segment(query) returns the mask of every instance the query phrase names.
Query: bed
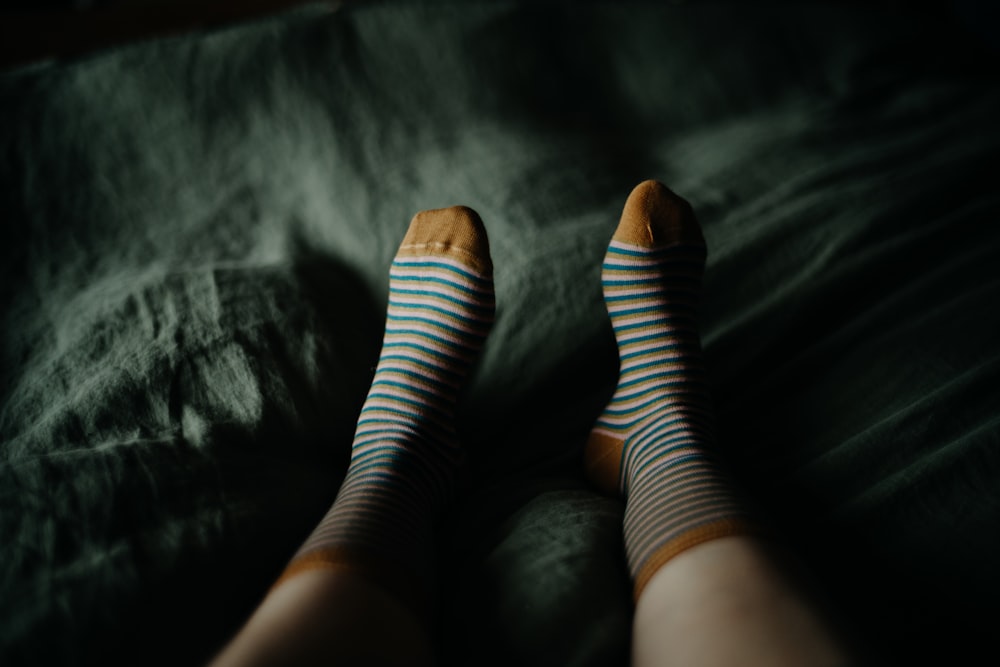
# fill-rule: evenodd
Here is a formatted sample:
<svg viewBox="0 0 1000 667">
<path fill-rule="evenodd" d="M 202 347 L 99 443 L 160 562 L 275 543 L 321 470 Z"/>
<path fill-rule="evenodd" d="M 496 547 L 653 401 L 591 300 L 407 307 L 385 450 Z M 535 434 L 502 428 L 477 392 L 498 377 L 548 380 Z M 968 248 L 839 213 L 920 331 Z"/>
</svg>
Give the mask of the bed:
<svg viewBox="0 0 1000 667">
<path fill-rule="evenodd" d="M 629 189 L 644 178 L 658 178 L 693 203 L 710 247 L 701 320 L 726 455 L 738 482 L 874 654 L 889 664 L 955 664 L 994 653 L 1000 596 L 1000 98 L 998 56 L 986 25 L 948 8 L 903 9 L 897 3 L 383 3 L 305 6 L 258 20 L 9 69 L 0 76 L 0 318 L 0 665 L 203 664 L 240 625 L 333 499 L 347 462 L 354 424 L 379 350 L 389 262 L 414 212 L 461 203 L 477 209 L 488 227 L 496 273 L 498 321 L 463 403 L 461 428 L 473 471 L 468 490 L 440 527 L 438 640 L 442 665 L 622 665 L 627 663 L 632 604 L 621 544 L 622 504 L 593 491 L 581 473 L 581 445 L 616 382 L 616 348 L 600 296 L 599 264 Z"/>
</svg>

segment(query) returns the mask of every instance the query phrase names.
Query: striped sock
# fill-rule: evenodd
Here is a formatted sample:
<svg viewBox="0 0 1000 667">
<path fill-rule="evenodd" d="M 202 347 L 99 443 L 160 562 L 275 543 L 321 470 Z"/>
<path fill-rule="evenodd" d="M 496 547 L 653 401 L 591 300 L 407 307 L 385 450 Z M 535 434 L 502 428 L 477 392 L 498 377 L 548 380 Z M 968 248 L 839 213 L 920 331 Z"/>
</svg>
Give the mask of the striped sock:
<svg viewBox="0 0 1000 667">
<path fill-rule="evenodd" d="M 619 348 L 620 375 L 615 394 L 594 427 L 586 447 L 585 463 L 590 479 L 607 492 L 620 492 L 625 500 L 624 541 L 636 599 L 655 572 L 668 560 L 685 549 L 714 538 L 750 532 L 749 520 L 713 458 L 713 418 L 708 383 L 703 366 L 696 314 L 706 250 L 700 229 L 688 204 L 659 183 L 647 180 L 632 191 L 604 260 L 602 278 L 605 300 Z"/>
<path fill-rule="evenodd" d="M 342 569 L 362 575 L 420 613 L 429 597 L 433 524 L 452 495 L 461 454 L 453 421 L 457 396 L 489 332 L 494 314 L 492 267 L 485 230 L 476 212 L 463 206 L 417 213 L 391 266 L 387 319 L 383 345 L 371 388 L 359 416 L 350 465 L 333 506 L 294 556 L 278 583 L 310 568 Z"/>
</svg>

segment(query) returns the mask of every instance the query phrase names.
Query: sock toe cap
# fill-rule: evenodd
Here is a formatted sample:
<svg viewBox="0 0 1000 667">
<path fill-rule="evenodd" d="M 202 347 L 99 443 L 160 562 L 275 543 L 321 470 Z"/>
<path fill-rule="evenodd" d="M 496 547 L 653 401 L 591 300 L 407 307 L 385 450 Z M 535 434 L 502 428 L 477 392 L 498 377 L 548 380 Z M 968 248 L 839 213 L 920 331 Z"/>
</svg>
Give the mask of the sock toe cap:
<svg viewBox="0 0 1000 667">
<path fill-rule="evenodd" d="M 681 243 L 704 244 L 702 232 L 689 203 L 658 181 L 648 180 L 636 186 L 627 199 L 618 228 L 615 233 L 614 240 L 642 247 L 658 247 Z"/>
<path fill-rule="evenodd" d="M 450 255 L 482 273 L 492 274 L 492 265 L 487 234 L 483 223 L 477 212 L 467 206 L 453 206 L 447 208 L 427 210 L 417 213 L 412 220 L 408 231 L 400 247 L 400 254 Z"/>
</svg>

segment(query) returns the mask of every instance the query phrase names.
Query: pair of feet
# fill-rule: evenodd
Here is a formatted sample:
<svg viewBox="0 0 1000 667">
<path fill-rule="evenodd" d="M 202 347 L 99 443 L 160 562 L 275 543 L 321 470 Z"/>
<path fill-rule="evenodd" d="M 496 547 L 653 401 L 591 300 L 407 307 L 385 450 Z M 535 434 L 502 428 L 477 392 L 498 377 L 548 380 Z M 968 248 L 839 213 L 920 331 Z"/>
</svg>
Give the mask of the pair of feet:
<svg viewBox="0 0 1000 667">
<path fill-rule="evenodd" d="M 282 579 L 315 568 L 350 570 L 366 578 L 412 608 L 420 608 L 428 593 L 433 524 L 451 497 L 460 454 L 453 418 L 458 395 L 489 333 L 495 313 L 492 267 L 485 227 L 475 212 L 463 206 L 417 213 L 392 264 L 384 342 L 372 385 L 358 421 L 350 466 L 333 507 L 291 561 Z M 674 555 L 703 541 L 750 531 L 750 524 L 712 458 L 712 417 L 708 384 L 702 364 L 696 312 L 705 255 L 704 239 L 688 204 L 658 182 L 646 180 L 632 191 L 604 260 L 602 278 L 605 300 L 619 348 L 621 367 L 617 389 L 590 436 L 584 455 L 588 476 L 604 491 L 621 494 L 625 501 L 624 543 L 637 598 L 654 573 Z"/>
</svg>

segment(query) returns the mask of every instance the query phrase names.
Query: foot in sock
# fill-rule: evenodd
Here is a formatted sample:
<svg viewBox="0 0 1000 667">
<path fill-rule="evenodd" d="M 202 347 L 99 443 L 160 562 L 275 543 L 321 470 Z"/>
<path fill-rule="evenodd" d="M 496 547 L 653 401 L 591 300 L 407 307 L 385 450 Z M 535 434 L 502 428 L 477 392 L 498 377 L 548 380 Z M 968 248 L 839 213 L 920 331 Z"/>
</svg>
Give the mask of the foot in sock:
<svg viewBox="0 0 1000 667">
<path fill-rule="evenodd" d="M 593 429 L 585 450 L 585 465 L 590 478 L 604 491 L 621 493 L 626 503 L 624 526 L 625 547 L 636 599 L 655 572 L 679 552 L 713 538 L 752 532 L 750 521 L 713 457 L 713 416 L 707 378 L 703 366 L 696 312 L 706 251 L 701 231 L 689 205 L 660 183 L 646 180 L 632 191 L 605 257 L 602 274 L 604 296 L 619 349 L 620 375 L 614 395 Z"/>
<path fill-rule="evenodd" d="M 477 214 L 464 206 L 417 213 L 391 266 L 387 317 L 383 345 L 371 388 L 359 417 L 350 465 L 332 508 L 290 562 L 278 583 L 302 571 L 318 568 L 346 570 L 367 578 L 419 613 L 427 601 L 431 566 L 433 524 L 450 498 L 462 453 L 456 438 L 454 413 L 459 391 L 488 334 L 494 315 L 492 267 L 485 229 Z"/>
</svg>

